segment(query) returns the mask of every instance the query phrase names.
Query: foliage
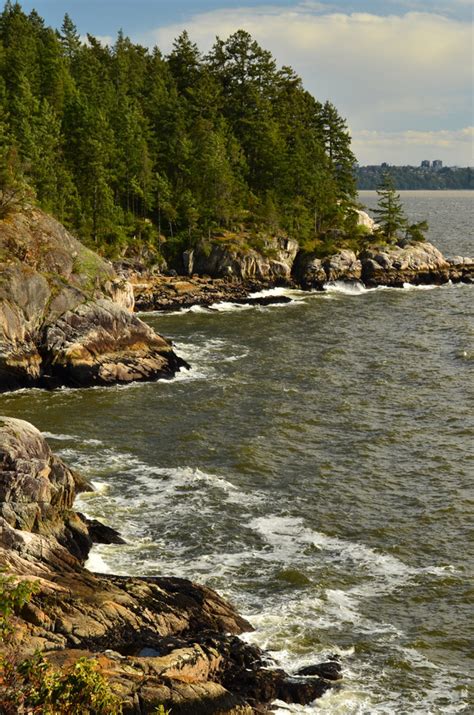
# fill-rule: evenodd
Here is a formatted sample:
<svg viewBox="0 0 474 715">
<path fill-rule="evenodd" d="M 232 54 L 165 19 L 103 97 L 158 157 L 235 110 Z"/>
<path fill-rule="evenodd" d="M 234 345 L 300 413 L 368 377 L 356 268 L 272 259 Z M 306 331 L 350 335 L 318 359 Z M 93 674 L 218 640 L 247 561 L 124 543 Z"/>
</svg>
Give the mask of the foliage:
<svg viewBox="0 0 474 715">
<path fill-rule="evenodd" d="M 379 232 L 390 242 L 395 241 L 397 234 L 406 224 L 406 220 L 400 198 L 400 195 L 396 193 L 391 177 L 388 174 L 384 176 L 381 186 L 377 189 L 378 198 L 378 205 L 374 212 L 376 220 L 379 225 Z"/>
<path fill-rule="evenodd" d="M 426 240 L 426 236 L 425 235 L 429 228 L 428 224 L 426 220 L 411 224 L 406 227 L 405 238 L 408 242 L 422 242 Z"/>
<path fill-rule="evenodd" d="M 7 643 L 10 639 L 14 631 L 12 617 L 16 613 L 28 602 L 37 588 L 35 582 L 28 581 L 24 580 L 18 581 L 11 576 L 0 574 L 0 642 Z"/>
<path fill-rule="evenodd" d="M 155 715 L 169 715 L 171 714 L 171 710 L 169 709 L 165 709 L 164 705 L 160 704 L 155 711 Z"/>
<path fill-rule="evenodd" d="M 304 242 L 336 229 L 345 231 L 345 212 L 355 198 L 354 161 L 347 126 L 331 103 L 322 104 L 303 89 L 301 79 L 288 67 L 278 68 L 272 55 L 241 29 L 225 40 L 218 37 L 209 54 L 203 57 L 186 32 L 176 39 L 169 57 L 134 44 L 120 32 L 113 47 L 104 46 L 90 34 L 85 44 L 68 14 L 58 32 L 46 26 L 36 12 L 25 14 L 18 3 L 8 2 L 0 16 L 0 127 L 0 141 L 17 160 L 7 184 L 15 190 L 13 203 L 23 200 L 18 190 L 26 182 L 36 194 L 39 204 L 77 232 L 84 241 L 111 258 L 159 255 L 164 244 L 172 261 L 179 261 L 179 252 L 217 228 L 285 232 Z"/>
<path fill-rule="evenodd" d="M 81 658 L 70 668 L 62 671 L 55 670 L 39 652 L 32 657 L 18 662 L 14 656 L 3 658 L 0 664 L 0 684 L 2 688 L 2 704 L 4 715 L 15 715 L 19 712 L 40 713 L 44 715 L 81 715 L 85 713 L 94 713 L 94 715 L 118 715 L 122 710 L 120 700 L 112 693 L 105 677 L 99 672 L 95 661 Z"/>
<path fill-rule="evenodd" d="M 97 715 L 118 715 L 121 711 L 120 701 L 110 690 L 107 680 L 98 670 L 95 661 L 81 658 L 69 669 L 62 671 L 55 670 L 48 662 L 41 653 L 35 653 L 31 658 L 21 659 L 16 651 L 14 643 L 14 614 L 19 612 L 29 601 L 37 588 L 35 582 L 27 581 L 18 581 L 10 576 L 0 575 L 0 640 L 4 649 L 0 656 L 0 688 L 2 696 L 1 711 L 3 715 L 16 715 L 21 712 L 45 715 L 83 715 L 83 713 L 93 713 Z"/>
</svg>

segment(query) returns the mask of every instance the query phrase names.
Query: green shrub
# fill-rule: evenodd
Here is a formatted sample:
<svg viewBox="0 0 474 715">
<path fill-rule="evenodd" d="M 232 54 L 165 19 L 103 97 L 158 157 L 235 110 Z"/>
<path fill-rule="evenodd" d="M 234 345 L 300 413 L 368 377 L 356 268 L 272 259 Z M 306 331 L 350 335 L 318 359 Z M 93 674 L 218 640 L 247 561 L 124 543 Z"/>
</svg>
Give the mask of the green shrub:
<svg viewBox="0 0 474 715">
<path fill-rule="evenodd" d="M 14 626 L 13 615 L 19 613 L 37 589 L 35 582 L 27 581 L 17 582 L 13 577 L 0 575 L 0 639 L 4 650 L 0 655 L 0 676 L 1 710 L 2 715 L 17 715 L 24 712 L 33 715 L 118 715 L 122 710 L 120 701 L 111 691 L 107 680 L 98 670 L 96 661 L 85 658 L 81 658 L 70 668 L 63 671 L 57 670 L 37 651 L 31 658 L 21 659 L 13 643 Z"/>
</svg>

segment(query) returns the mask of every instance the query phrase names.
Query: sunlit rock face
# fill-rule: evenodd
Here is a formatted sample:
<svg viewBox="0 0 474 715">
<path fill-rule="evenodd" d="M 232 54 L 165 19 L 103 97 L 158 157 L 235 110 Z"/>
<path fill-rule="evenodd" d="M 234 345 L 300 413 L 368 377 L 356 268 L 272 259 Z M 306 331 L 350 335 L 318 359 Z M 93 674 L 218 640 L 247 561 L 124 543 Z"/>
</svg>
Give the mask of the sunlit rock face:
<svg viewBox="0 0 474 715">
<path fill-rule="evenodd" d="M 134 302 L 133 289 L 126 281 L 118 279 L 111 265 L 79 242 L 58 222 L 40 210 L 31 209 L 0 220 L 0 391 L 23 387 L 68 385 L 73 386 L 104 385 L 135 380 L 148 380 L 172 375 L 184 364 L 173 352 L 169 343 L 132 314 Z"/>
</svg>

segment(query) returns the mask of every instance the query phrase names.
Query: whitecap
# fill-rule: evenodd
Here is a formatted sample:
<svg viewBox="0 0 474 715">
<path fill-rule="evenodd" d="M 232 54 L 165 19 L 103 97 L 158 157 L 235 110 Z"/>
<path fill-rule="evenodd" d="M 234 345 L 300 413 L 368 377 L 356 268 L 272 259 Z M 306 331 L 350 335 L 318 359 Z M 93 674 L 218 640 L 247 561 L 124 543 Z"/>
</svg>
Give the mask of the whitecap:
<svg viewBox="0 0 474 715">
<path fill-rule="evenodd" d="M 58 434 L 47 431 L 43 431 L 41 435 L 47 439 L 50 439 L 58 441 L 69 441 L 74 440 L 77 438 L 75 436 L 67 434 L 62 434 L 60 433 Z"/>
<path fill-rule="evenodd" d="M 374 291 L 374 288 L 368 288 L 362 283 L 357 281 L 351 282 L 341 281 L 327 282 L 323 287 L 324 293 L 340 293 L 345 295 L 354 296 L 362 295 Z"/>
<path fill-rule="evenodd" d="M 88 570 L 94 573 L 100 573 L 105 574 L 110 573 L 110 568 L 95 548 L 93 548 L 90 553 L 85 565 Z"/>
</svg>

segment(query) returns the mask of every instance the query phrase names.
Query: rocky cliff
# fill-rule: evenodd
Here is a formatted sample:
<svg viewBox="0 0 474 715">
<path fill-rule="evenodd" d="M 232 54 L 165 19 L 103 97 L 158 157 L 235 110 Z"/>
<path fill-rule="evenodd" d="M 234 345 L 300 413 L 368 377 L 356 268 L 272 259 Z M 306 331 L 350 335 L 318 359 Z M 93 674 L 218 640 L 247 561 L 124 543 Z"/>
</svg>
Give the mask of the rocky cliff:
<svg viewBox="0 0 474 715">
<path fill-rule="evenodd" d="M 172 375 L 183 364 L 173 352 L 170 344 L 133 315 L 133 291 L 125 281 L 118 279 L 111 265 L 81 244 L 59 223 L 38 209 L 32 209 L 11 215 L 0 222 L 0 391 L 22 387 L 67 385 L 74 386 L 103 385 Z"/>
<path fill-rule="evenodd" d="M 184 254 L 184 263 L 186 272 L 190 275 L 194 273 L 201 275 L 207 275 L 213 278 L 226 278 L 272 284 L 285 283 L 291 281 L 291 268 L 299 247 L 297 241 L 284 236 L 277 236 L 253 237 L 244 233 L 240 234 L 234 234 L 222 233 L 208 242 L 204 242 L 199 245 L 195 249 Z"/>
<path fill-rule="evenodd" d="M 73 511 L 73 500 L 77 490 L 90 488 L 85 481 L 52 453 L 39 431 L 25 421 L 0 417 L 0 567 L 16 579 L 32 581 L 37 585 L 33 598 L 14 615 L 13 645 L 3 647 L 20 659 L 40 648 L 53 665 L 62 667 L 83 657 L 94 658 L 122 700 L 124 713 L 152 713 L 160 702 L 171 708 L 173 715 L 226 714 L 265 712 L 268 704 L 276 698 L 289 702 L 307 703 L 323 693 L 340 676 L 340 666 L 335 662 L 316 667 L 311 673 L 292 678 L 270 661 L 258 648 L 246 644 L 235 635 L 252 628 L 235 610 L 212 590 L 184 579 L 163 577 L 137 578 L 92 574 L 83 565 L 93 541 L 101 529 L 91 529 L 86 519 Z"/>
</svg>

